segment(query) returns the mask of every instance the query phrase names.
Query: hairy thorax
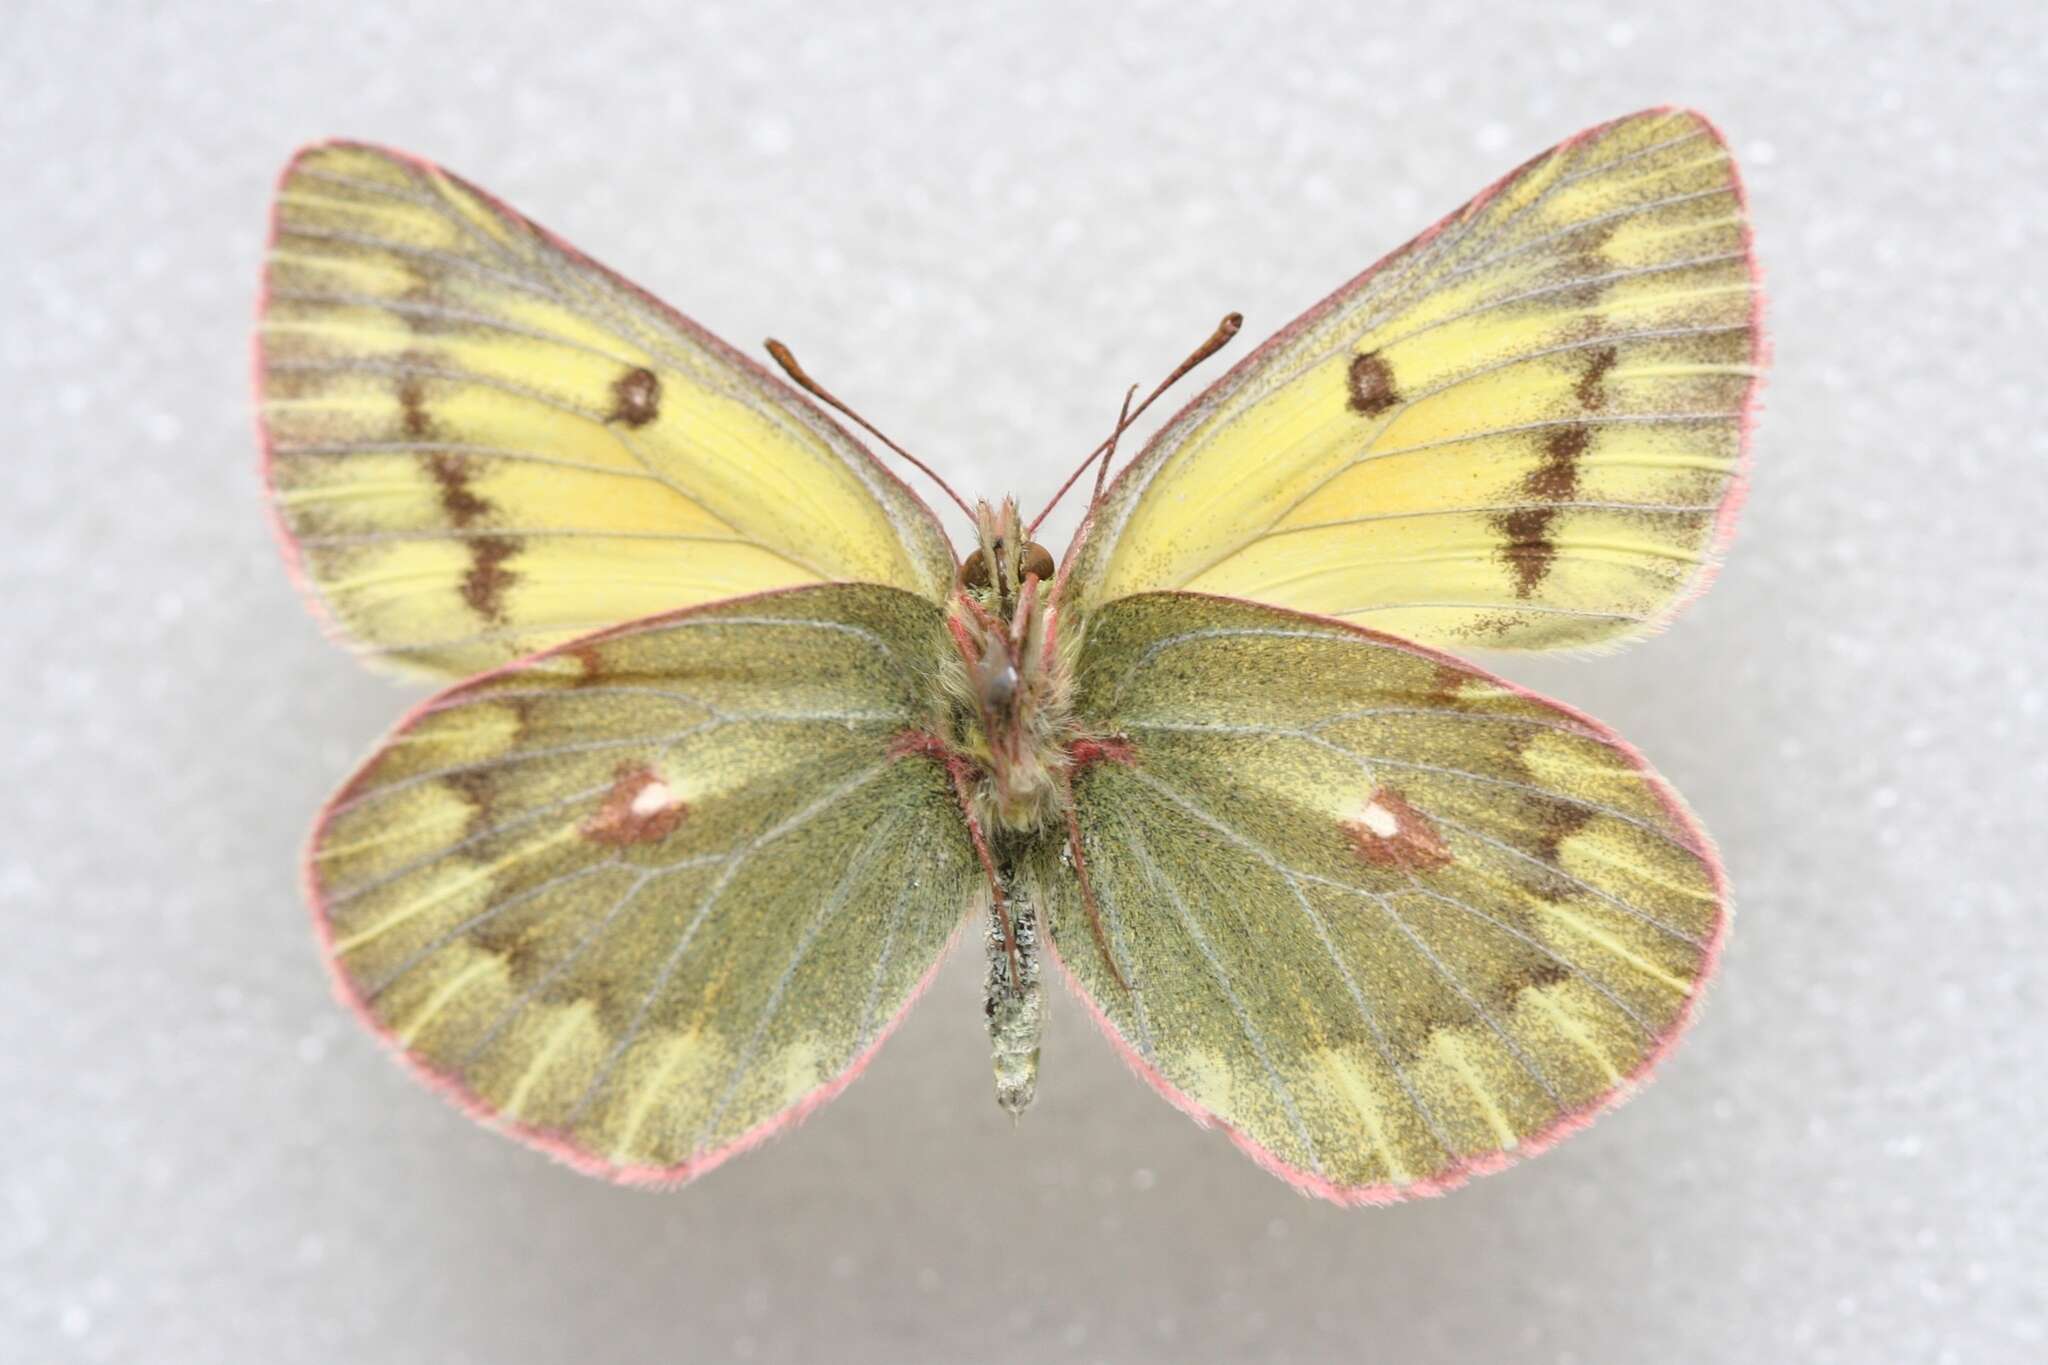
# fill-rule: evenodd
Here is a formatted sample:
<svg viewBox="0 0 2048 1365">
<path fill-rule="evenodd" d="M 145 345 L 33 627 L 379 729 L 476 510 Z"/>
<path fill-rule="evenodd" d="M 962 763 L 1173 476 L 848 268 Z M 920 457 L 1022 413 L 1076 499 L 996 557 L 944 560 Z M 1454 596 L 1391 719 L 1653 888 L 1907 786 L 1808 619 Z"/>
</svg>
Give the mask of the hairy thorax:
<svg viewBox="0 0 2048 1365">
<path fill-rule="evenodd" d="M 984 829 L 1021 835 L 1059 827 L 1068 803 L 1068 768 L 1077 734 L 1071 706 L 1071 672 L 1059 640 L 1053 594 L 1054 564 L 1047 550 L 1026 538 L 1013 501 L 1006 498 L 998 510 L 982 502 L 977 509 L 978 545 L 962 562 L 948 620 L 953 648 L 941 665 L 948 711 L 945 742 L 973 768 L 968 797 Z"/>
</svg>

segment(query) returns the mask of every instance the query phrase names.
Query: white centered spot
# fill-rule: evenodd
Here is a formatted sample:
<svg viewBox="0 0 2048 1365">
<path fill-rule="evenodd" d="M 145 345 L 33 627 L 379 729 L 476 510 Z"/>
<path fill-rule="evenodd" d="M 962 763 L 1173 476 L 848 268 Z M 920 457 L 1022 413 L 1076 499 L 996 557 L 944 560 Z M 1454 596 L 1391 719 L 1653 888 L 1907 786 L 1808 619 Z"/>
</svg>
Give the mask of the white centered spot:
<svg viewBox="0 0 2048 1365">
<path fill-rule="evenodd" d="M 647 782 L 634 797 L 630 804 L 630 813 L 642 817 L 657 815 L 671 808 L 674 804 L 672 790 L 664 783 L 658 780 Z"/>
<path fill-rule="evenodd" d="M 1400 831 L 1400 825 L 1397 814 L 1375 800 L 1364 807 L 1360 818 L 1365 828 L 1378 838 L 1391 839 Z"/>
</svg>

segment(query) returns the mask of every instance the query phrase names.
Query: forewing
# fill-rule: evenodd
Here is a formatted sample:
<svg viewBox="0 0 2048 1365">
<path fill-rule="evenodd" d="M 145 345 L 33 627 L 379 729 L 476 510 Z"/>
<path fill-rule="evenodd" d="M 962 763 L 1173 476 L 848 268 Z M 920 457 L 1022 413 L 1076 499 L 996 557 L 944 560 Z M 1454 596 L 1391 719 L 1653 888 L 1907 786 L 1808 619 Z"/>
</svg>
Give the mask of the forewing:
<svg viewBox="0 0 2048 1365">
<path fill-rule="evenodd" d="M 261 419 L 276 510 L 309 588 L 345 636 L 384 661 L 441 675 L 462 675 L 623 620 L 761 590 L 820 581 L 869 581 L 937 597 L 947 588 L 953 561 L 942 531 L 920 501 L 805 399 L 681 316 L 457 177 L 406 156 L 358 144 L 327 144 L 303 151 L 286 170 L 278 192 L 258 342 Z"/>
<path fill-rule="evenodd" d="M 1710 123 L 1687 110 L 1654 110 L 1595 128 L 1539 156 L 1307 313 L 1180 413 L 1150 444 L 1082 530 L 1068 593 L 1085 610 L 1140 591 L 1187 588 L 1334 616 L 1429 643 L 1509 648 L 1594 647 L 1644 634 L 1697 589 L 1732 524 L 1761 357 L 1760 303 L 1741 188 L 1726 145 Z"/>
<path fill-rule="evenodd" d="M 1072 873 L 1050 857 L 1038 868 L 1058 954 L 1113 1036 L 1162 1092 L 1199 1117 L 1220 1120 L 1256 1158 L 1299 1186 L 1340 1202 L 1374 1202 L 1441 1190 L 1545 1145 L 1628 1092 L 1685 1025 L 1724 934 L 1722 877 L 1707 841 L 1673 793 L 1628 746 L 1587 719 L 1453 659 L 1376 633 L 1244 603 L 1161 593 L 1116 602 L 1094 622 L 1081 664 L 1079 703 L 1091 729 L 1120 738 L 1074 780 L 1084 849 L 1107 941 L 1129 990 L 1118 984 L 1096 943 Z"/>
<path fill-rule="evenodd" d="M 594 636 L 446 692 L 408 719 L 336 798 L 313 838 L 309 886 L 341 990 L 418 1071 L 480 1116 L 588 1171 L 633 1182 L 686 1180 L 821 1103 L 851 1079 L 938 962 L 980 879 L 944 770 L 891 745 L 926 719 L 917 679 L 938 645 L 940 608 L 894 588 L 842 585 L 789 591 L 663 617 Z"/>
</svg>

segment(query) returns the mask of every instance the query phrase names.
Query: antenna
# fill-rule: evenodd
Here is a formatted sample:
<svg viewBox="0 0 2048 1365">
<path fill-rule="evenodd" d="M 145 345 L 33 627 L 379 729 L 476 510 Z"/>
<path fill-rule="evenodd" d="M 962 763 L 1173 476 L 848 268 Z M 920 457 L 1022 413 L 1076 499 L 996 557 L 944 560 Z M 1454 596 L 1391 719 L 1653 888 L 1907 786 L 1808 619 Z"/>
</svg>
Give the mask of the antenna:
<svg viewBox="0 0 2048 1365">
<path fill-rule="evenodd" d="M 973 509 L 932 468 L 900 446 L 809 376 L 786 345 L 771 337 L 764 342 L 765 348 L 792 381 L 815 398 L 846 416 L 888 448 L 925 474 L 972 520 L 975 515 Z"/>
<path fill-rule="evenodd" d="M 1232 312 L 1224 317 L 1208 338 L 1182 361 L 1136 408 L 1120 419 L 1116 430 L 1084 459 L 1027 527 L 1027 534 L 1032 533 L 1098 457 L 1104 457 L 1092 497 L 1099 497 L 1113 456 L 1117 440 L 1125 428 L 1143 414 L 1159 396 L 1229 342 L 1243 325 L 1242 313 Z"/>
<path fill-rule="evenodd" d="M 1107 473 L 1113 461 L 1117 442 L 1121 434 L 1132 421 L 1131 404 L 1138 386 L 1134 384 L 1129 387 L 1122 403 L 1118 420 L 1106 444 L 1106 450 L 1097 468 L 1095 481 L 1090 500 L 1091 504 L 1101 496 Z"/>
</svg>

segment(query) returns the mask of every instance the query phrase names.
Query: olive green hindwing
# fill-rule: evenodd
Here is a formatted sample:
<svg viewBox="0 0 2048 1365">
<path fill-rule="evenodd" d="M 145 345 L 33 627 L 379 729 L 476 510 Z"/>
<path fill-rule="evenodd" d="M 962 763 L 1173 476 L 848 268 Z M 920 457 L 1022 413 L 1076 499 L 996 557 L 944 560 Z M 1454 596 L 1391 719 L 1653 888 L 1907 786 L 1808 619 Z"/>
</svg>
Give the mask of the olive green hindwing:
<svg viewBox="0 0 2048 1365">
<path fill-rule="evenodd" d="M 1089 729 L 1126 740 L 1076 776 L 1078 814 L 1106 941 L 1131 989 L 1119 986 L 1097 946 L 1074 880 L 1049 854 L 1037 869 L 1059 955 L 1114 1032 L 1178 1103 L 1226 1123 L 1263 1163 L 1326 1198 L 1363 1202 L 1440 1189 L 1542 1144 L 1613 1099 L 1655 1060 L 1686 1020 L 1724 930 L 1721 876 L 1705 839 L 1670 791 L 1623 743 L 1581 716 L 1431 651 L 1333 622 L 1240 602 L 1156 593 L 1114 602 L 1092 622 L 1080 664 L 1078 701 Z"/>
<path fill-rule="evenodd" d="M 833 1093 L 858 1067 L 933 968 L 980 883 L 976 863 L 943 769 L 892 744 L 925 722 L 924 667 L 938 647 L 940 608 L 911 594 L 875 586 L 839 585 L 778 593 L 635 624 L 584 640 L 448 692 L 411 717 L 337 797 L 312 846 L 312 885 L 337 972 L 348 994 L 423 1073 L 490 1118 L 583 1168 L 623 1179 L 686 1179 Z"/>
</svg>

